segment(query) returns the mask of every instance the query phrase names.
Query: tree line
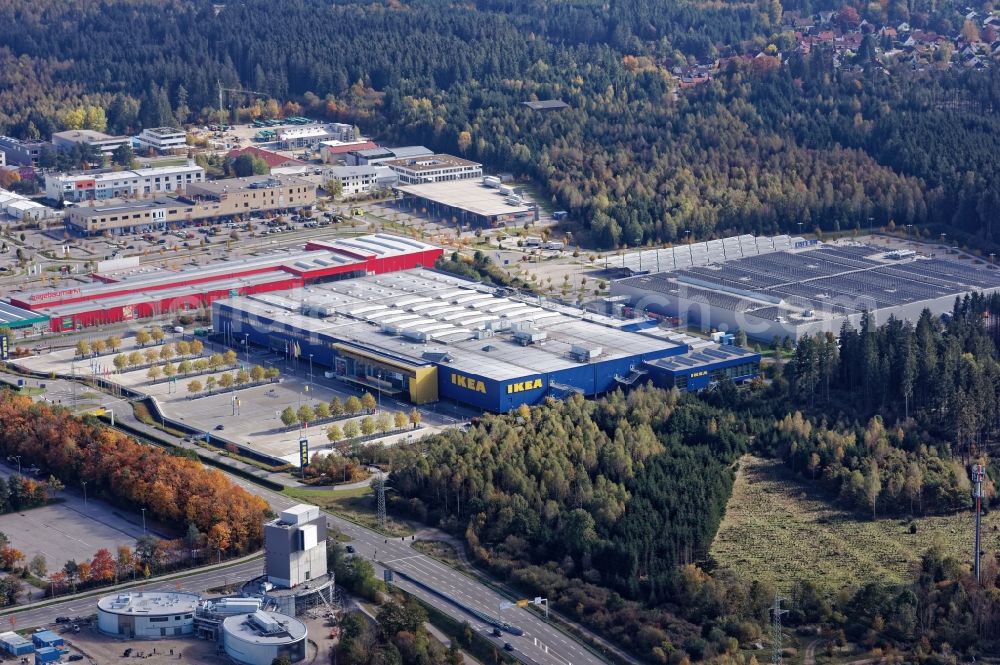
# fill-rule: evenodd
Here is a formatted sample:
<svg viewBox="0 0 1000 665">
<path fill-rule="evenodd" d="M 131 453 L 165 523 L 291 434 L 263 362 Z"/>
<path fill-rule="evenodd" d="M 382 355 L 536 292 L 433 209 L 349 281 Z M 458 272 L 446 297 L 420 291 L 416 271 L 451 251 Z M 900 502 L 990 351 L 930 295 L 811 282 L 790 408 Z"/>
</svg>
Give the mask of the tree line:
<svg viewBox="0 0 1000 665">
<path fill-rule="evenodd" d="M 66 483 L 75 485 L 85 482 L 91 494 L 147 508 L 151 516 L 173 525 L 191 524 L 218 545 L 218 550 L 243 554 L 261 546 L 264 520 L 269 512 L 267 504 L 231 482 L 219 471 L 206 469 L 198 462 L 140 444 L 121 433 L 101 426 L 93 419 L 75 417 L 65 409 L 44 404 L 35 404 L 28 398 L 3 391 L 0 395 L 0 455 L 21 455 L 23 463 L 29 461 Z"/>
</svg>

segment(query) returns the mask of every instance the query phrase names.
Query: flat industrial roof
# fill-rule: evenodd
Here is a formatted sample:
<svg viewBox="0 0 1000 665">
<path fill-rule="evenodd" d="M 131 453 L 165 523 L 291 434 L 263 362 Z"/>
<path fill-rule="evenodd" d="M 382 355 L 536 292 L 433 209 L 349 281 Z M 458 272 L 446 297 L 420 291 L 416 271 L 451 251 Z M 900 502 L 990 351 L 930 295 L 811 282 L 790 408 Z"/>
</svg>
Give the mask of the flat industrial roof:
<svg viewBox="0 0 1000 665">
<path fill-rule="evenodd" d="M 486 187 L 479 178 L 412 185 L 395 185 L 395 189 L 403 193 L 433 201 L 442 204 L 463 209 L 473 213 L 488 217 L 529 212 L 534 211 L 534 206 L 529 204 L 511 205 L 507 203 L 507 197 L 496 188 Z"/>
<path fill-rule="evenodd" d="M 596 360 L 601 361 L 674 349 L 680 346 L 669 341 L 632 332 L 591 320 L 588 313 L 532 300 L 496 296 L 493 288 L 431 270 L 416 269 L 312 286 L 306 289 L 278 294 L 264 294 L 219 301 L 238 310 L 311 333 L 354 344 L 372 351 L 406 359 L 416 364 L 427 364 L 427 354 L 446 354 L 450 359 L 448 366 L 459 372 L 502 380 L 581 366 L 570 354 L 573 347 L 601 348 Z M 525 324 L 546 336 L 544 343 L 524 346 L 513 340 L 512 325 Z M 505 310 L 489 313 L 475 306 L 482 300 L 464 298 L 481 292 Z M 304 310 L 324 313 L 321 318 L 302 316 Z M 385 322 L 385 311 L 396 312 L 395 321 Z M 434 300 L 441 306 L 432 309 L 423 307 Z M 475 331 L 493 330 L 491 337 Z"/>
<path fill-rule="evenodd" d="M 295 176 L 275 175 L 261 175 L 241 178 L 232 178 L 194 183 L 188 187 L 191 194 L 204 191 L 210 192 L 218 195 L 230 192 L 269 187 L 275 187 L 299 185 L 309 187 L 316 187 L 309 181 Z"/>
<path fill-rule="evenodd" d="M 724 361 L 742 359 L 759 358 L 759 354 L 736 346 L 726 345 L 712 345 L 704 348 L 693 350 L 686 354 L 647 361 L 646 364 L 674 372 L 681 372 L 695 370 Z"/>
<path fill-rule="evenodd" d="M 23 327 L 37 323 L 42 323 L 48 320 L 48 317 L 29 310 L 26 310 L 4 302 L 0 302 L 0 327 Z"/>
<path fill-rule="evenodd" d="M 200 598 L 198 594 L 170 591 L 153 591 L 151 592 L 127 592 L 103 597 L 98 602 L 99 609 L 108 613 L 155 616 L 179 613 L 194 613 Z"/>
<path fill-rule="evenodd" d="M 232 290 L 294 278 L 290 273 L 276 271 L 255 275 L 230 279 L 214 281 L 208 283 L 151 290 L 145 290 L 96 300 L 92 299 L 65 304 L 54 304 L 47 306 L 39 306 L 37 312 L 46 314 L 53 318 L 131 305 L 139 305 L 171 299 L 181 300 L 185 298 L 196 299 L 207 291 Z"/>
<path fill-rule="evenodd" d="M 304 639 L 307 634 L 307 626 L 301 621 L 293 617 L 275 612 L 259 610 L 257 612 L 227 617 L 223 622 L 223 630 L 228 634 L 239 640 L 261 645 L 277 645 L 286 644 Z"/>
<path fill-rule="evenodd" d="M 416 172 L 430 171 L 450 167 L 456 167 L 481 166 L 480 163 L 468 160 L 451 155 L 445 154 L 432 154 L 426 155 L 410 156 L 388 161 L 385 164 L 391 167 L 397 167 Z"/>
</svg>

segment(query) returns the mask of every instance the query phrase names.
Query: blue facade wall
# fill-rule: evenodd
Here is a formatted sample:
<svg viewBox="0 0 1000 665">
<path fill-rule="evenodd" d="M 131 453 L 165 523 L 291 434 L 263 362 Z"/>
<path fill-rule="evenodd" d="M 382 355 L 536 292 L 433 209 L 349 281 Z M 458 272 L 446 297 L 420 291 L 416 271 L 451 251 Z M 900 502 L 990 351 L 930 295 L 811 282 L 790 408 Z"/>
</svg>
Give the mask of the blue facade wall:
<svg viewBox="0 0 1000 665">
<path fill-rule="evenodd" d="M 635 367 L 650 370 L 650 377 L 657 386 L 673 385 L 670 377 L 676 374 L 643 362 L 685 354 L 690 349 L 681 345 L 666 347 L 655 352 L 616 359 L 599 360 L 547 373 L 530 373 L 515 379 L 501 381 L 457 370 L 446 363 L 437 364 L 439 398 L 451 400 L 486 411 L 507 412 L 523 404 L 532 405 L 541 403 L 555 383 L 574 387 L 590 397 L 614 390 L 618 385 L 614 376 L 628 376 Z M 313 354 L 313 363 L 318 366 L 333 367 L 338 354 L 332 347 L 334 343 L 345 341 L 323 333 L 310 333 L 265 316 L 254 316 L 248 321 L 232 320 L 232 331 L 234 339 L 241 340 L 247 335 L 251 344 L 264 347 L 273 346 L 280 340 L 280 346 L 298 344 L 300 362 L 308 362 L 309 354 Z M 218 333 L 226 330 L 233 316 L 243 313 L 223 303 L 213 303 L 213 329 Z M 689 378 L 689 390 L 698 390 L 708 385 L 711 380 L 710 371 L 702 376 Z M 751 357 L 720 361 L 711 368 L 723 368 L 749 362 Z M 706 368 L 687 370 L 688 375 Z"/>
<path fill-rule="evenodd" d="M 756 362 L 758 371 L 739 377 L 733 377 L 733 382 L 742 382 L 756 377 L 759 373 L 760 354 L 755 354 L 736 358 L 722 360 L 706 365 L 676 370 L 667 369 L 653 364 L 645 365 L 653 382 L 657 387 L 666 388 L 672 387 L 677 378 L 686 376 L 688 381 L 686 391 L 695 392 L 706 388 L 711 384 L 713 371 L 741 365 Z"/>
</svg>

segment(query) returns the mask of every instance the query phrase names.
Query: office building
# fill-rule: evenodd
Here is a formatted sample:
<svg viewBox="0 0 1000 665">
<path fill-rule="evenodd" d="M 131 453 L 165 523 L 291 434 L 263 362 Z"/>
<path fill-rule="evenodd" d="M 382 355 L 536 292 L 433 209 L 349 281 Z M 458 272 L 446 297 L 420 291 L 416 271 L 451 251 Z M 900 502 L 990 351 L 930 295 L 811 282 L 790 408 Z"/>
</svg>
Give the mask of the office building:
<svg viewBox="0 0 1000 665">
<path fill-rule="evenodd" d="M 383 163 L 399 175 L 399 181 L 401 185 L 412 185 L 482 178 L 482 164 L 445 154 L 438 154 L 426 156 L 389 160 Z"/>
<path fill-rule="evenodd" d="M 130 144 L 130 139 L 125 136 L 113 136 L 93 130 L 82 129 L 57 132 L 52 135 L 52 142 L 56 149 L 63 150 L 70 150 L 77 146 L 89 145 L 104 155 L 110 156 L 120 145 Z"/>
<path fill-rule="evenodd" d="M 69 174 L 63 173 L 46 174 L 45 179 L 45 190 L 47 198 L 56 201 L 76 202 L 102 200 L 117 198 L 135 198 L 153 194 L 184 191 L 192 185 L 203 182 L 205 178 L 205 170 L 190 160 L 186 165 L 114 171 L 110 170 L 103 170 Z"/>
<path fill-rule="evenodd" d="M 187 149 L 186 133 L 181 129 L 166 127 L 144 129 L 136 138 L 141 150 L 153 151 L 162 154 L 172 153 Z"/>
</svg>

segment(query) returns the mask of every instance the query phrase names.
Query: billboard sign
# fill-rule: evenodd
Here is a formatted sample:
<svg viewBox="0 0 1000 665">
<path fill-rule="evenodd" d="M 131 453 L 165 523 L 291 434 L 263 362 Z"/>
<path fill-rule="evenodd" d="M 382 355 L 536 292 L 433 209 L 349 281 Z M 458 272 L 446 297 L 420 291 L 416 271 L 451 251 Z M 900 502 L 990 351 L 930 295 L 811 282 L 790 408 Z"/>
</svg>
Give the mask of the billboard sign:
<svg viewBox="0 0 1000 665">
<path fill-rule="evenodd" d="M 300 468 L 301 469 L 308 465 L 309 461 L 308 442 L 307 438 L 304 437 L 299 440 Z"/>
</svg>

